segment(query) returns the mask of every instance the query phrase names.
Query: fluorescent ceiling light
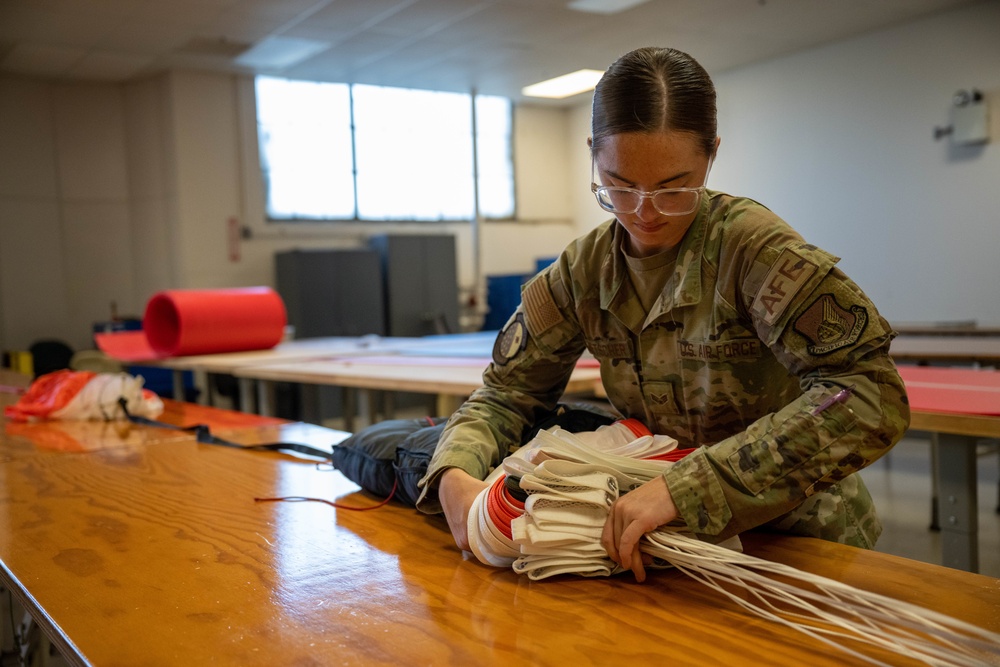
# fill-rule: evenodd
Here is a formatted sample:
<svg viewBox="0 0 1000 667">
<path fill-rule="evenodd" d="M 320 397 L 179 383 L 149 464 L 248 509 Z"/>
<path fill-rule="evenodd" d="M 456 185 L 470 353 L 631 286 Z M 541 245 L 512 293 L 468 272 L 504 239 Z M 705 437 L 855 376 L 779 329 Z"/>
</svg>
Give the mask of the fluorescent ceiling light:
<svg viewBox="0 0 1000 667">
<path fill-rule="evenodd" d="M 643 4 L 649 0 L 575 0 L 567 5 L 568 8 L 579 11 L 592 13 L 607 14 L 612 14 L 624 11 L 638 5 Z"/>
<path fill-rule="evenodd" d="M 330 43 L 307 39 L 272 36 L 262 40 L 236 58 L 235 62 L 246 67 L 266 69 L 279 69 L 292 66 L 329 48 Z"/>
<path fill-rule="evenodd" d="M 556 99 L 560 99 L 588 91 L 594 88 L 604 72 L 597 70 L 582 69 L 565 75 L 527 86 L 522 89 L 522 94 L 532 97 L 540 97 Z"/>
</svg>

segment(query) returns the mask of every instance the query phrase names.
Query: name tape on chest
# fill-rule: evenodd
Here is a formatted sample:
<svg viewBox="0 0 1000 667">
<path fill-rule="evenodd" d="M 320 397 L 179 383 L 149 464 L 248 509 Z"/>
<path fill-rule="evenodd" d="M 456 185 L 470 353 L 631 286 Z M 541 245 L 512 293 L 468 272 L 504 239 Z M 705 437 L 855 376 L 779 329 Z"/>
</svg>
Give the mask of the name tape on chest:
<svg viewBox="0 0 1000 667">
<path fill-rule="evenodd" d="M 679 355 L 683 359 L 692 359 L 713 362 L 730 362 L 760 359 L 762 352 L 760 340 L 752 338 L 718 341 L 696 341 L 682 340 L 678 342 Z"/>
<path fill-rule="evenodd" d="M 632 359 L 634 356 L 634 349 L 632 341 L 627 339 L 621 340 L 588 339 L 586 343 L 587 347 L 595 357 L 609 359 Z"/>
<path fill-rule="evenodd" d="M 756 294 L 751 308 L 752 312 L 768 324 L 774 324 L 808 280 L 817 271 L 818 266 L 791 249 L 786 248 L 772 266 Z"/>
</svg>

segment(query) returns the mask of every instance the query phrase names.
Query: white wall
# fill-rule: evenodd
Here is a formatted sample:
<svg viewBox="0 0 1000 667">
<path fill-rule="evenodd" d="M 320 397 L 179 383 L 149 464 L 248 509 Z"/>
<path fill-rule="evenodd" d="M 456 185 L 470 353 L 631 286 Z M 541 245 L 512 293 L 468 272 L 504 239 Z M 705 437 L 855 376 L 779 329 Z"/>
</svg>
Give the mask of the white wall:
<svg viewBox="0 0 1000 667">
<path fill-rule="evenodd" d="M 120 87 L 66 84 L 54 85 L 20 78 L 0 77 L 0 344 L 5 349 L 23 349 L 33 340 L 49 337 L 62 338 L 75 345 L 88 337 L 92 322 L 109 318 L 113 301 L 123 311 L 136 305 L 132 279 L 134 270 L 126 168 L 122 93 Z"/>
<path fill-rule="evenodd" d="M 169 76 L 162 76 L 124 86 L 126 158 L 128 168 L 134 266 L 133 282 L 138 304 L 131 314 L 142 316 L 141 307 L 151 294 L 167 286 L 178 286 L 179 246 L 175 221 L 178 215 L 177 161 L 175 157 L 173 123 Z"/>
<path fill-rule="evenodd" d="M 1000 323 L 1000 209 L 995 200 L 1000 184 L 1000 2 L 989 2 L 754 66 L 713 74 L 719 92 L 721 149 L 709 185 L 759 200 L 790 222 L 809 240 L 842 257 L 841 267 L 862 286 L 889 320 L 966 320 Z M 993 142 L 977 148 L 954 148 L 948 140 L 934 141 L 933 128 L 948 124 L 952 94 L 972 86 L 992 94 Z"/>
<path fill-rule="evenodd" d="M 67 303 L 60 242 L 60 217 L 57 199 L 56 169 L 50 87 L 44 84 L 18 79 L 0 79 L 0 343 L 6 347 L 11 340 L 30 340 L 47 331 L 65 330 Z M 30 322 L 18 316 L 40 302 L 52 305 Z M 47 265 L 49 271 L 34 276 L 34 268 Z M 30 276 L 34 285 L 28 290 L 20 289 Z"/>
</svg>

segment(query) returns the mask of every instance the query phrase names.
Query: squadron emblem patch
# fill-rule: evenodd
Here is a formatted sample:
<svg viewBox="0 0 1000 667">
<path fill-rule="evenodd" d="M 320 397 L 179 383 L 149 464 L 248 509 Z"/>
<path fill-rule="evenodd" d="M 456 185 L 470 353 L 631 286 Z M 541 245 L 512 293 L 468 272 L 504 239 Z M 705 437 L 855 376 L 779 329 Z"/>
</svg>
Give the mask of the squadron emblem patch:
<svg viewBox="0 0 1000 667">
<path fill-rule="evenodd" d="M 523 312 L 518 312 L 514 319 L 510 321 L 500 333 L 497 338 L 493 349 L 492 356 L 494 363 L 501 366 L 505 365 L 525 348 L 527 344 L 528 335 Z"/>
<path fill-rule="evenodd" d="M 853 344 L 859 339 L 868 322 L 868 313 L 864 307 L 856 305 L 846 309 L 839 304 L 833 294 L 828 293 L 820 296 L 798 317 L 793 329 L 808 339 L 811 344 L 806 348 L 810 354 L 818 356 L 824 355 Z"/>
</svg>

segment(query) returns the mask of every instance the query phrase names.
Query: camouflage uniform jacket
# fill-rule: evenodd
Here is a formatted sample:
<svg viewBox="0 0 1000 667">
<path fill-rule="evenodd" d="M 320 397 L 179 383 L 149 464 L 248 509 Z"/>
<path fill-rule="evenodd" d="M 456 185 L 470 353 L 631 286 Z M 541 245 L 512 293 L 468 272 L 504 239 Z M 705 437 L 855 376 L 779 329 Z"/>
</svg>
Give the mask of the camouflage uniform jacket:
<svg viewBox="0 0 1000 667">
<path fill-rule="evenodd" d="M 647 314 L 633 288 L 622 252 L 623 228 L 611 220 L 568 246 L 555 263 L 523 287 L 521 304 L 499 336 L 484 384 L 451 418 L 423 480 L 418 508 L 429 513 L 441 510 L 435 488 L 438 475 L 447 467 L 459 467 L 481 479 L 516 445 L 529 422 L 556 403 L 575 364 L 586 348 L 600 361 L 603 384 L 611 403 L 623 416 L 641 419 L 653 432 L 673 435 L 683 448 L 698 448 L 663 474 L 681 519 L 696 533 L 715 541 L 764 524 L 777 529 L 871 548 L 882 529 L 857 471 L 886 453 L 904 433 L 910 417 L 904 387 L 887 352 L 894 333 L 861 289 L 834 266 L 839 259 L 809 244 L 776 215 L 754 201 L 709 191 L 683 240 L 662 293 Z M 853 389 L 842 402 L 827 402 L 847 386 Z"/>
</svg>

